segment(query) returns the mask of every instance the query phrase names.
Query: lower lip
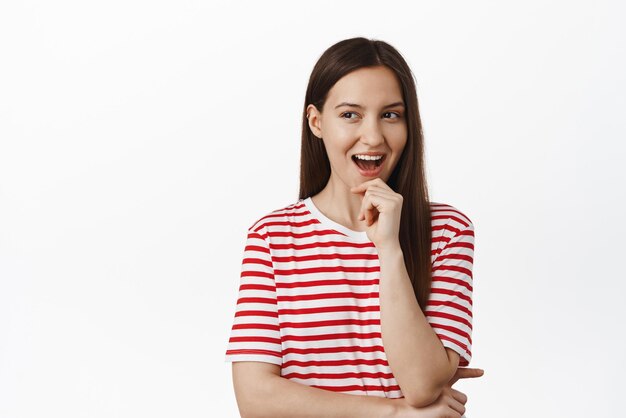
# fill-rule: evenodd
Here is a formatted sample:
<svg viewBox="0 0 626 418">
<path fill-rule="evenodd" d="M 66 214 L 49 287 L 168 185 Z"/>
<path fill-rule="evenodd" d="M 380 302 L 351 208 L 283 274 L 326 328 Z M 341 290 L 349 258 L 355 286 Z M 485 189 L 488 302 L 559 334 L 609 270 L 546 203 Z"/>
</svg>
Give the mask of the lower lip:
<svg viewBox="0 0 626 418">
<path fill-rule="evenodd" d="M 385 159 L 384 157 L 381 163 L 381 165 L 372 170 L 364 170 L 359 167 L 354 160 L 352 160 L 354 165 L 362 176 L 367 177 L 374 177 L 378 176 L 381 172 L 383 168 L 383 164 Z"/>
</svg>

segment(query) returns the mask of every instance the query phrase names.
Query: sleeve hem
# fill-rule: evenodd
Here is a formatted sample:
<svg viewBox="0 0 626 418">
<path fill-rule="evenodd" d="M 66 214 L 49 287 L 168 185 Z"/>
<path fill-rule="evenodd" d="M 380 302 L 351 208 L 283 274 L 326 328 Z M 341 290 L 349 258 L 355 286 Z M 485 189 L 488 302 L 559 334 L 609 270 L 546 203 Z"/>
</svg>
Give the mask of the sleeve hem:
<svg viewBox="0 0 626 418">
<path fill-rule="evenodd" d="M 468 366 L 471 359 L 471 353 L 466 349 L 453 342 L 446 339 L 440 339 L 444 347 L 447 347 L 452 349 L 460 355 L 459 366 L 463 367 Z"/>
<path fill-rule="evenodd" d="M 251 361 L 255 361 L 275 364 L 282 367 L 282 358 L 276 356 L 272 354 L 254 353 L 241 353 L 239 354 L 227 354 L 225 357 L 225 362 Z"/>
</svg>

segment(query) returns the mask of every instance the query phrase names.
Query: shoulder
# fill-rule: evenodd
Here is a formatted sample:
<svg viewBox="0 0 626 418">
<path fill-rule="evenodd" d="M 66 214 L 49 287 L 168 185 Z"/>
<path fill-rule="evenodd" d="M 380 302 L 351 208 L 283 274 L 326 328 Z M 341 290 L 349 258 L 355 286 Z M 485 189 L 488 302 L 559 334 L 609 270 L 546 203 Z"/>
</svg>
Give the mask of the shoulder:
<svg viewBox="0 0 626 418">
<path fill-rule="evenodd" d="M 435 250 L 433 260 L 436 260 L 443 251 L 448 248 L 464 248 L 463 252 L 467 248 L 473 250 L 474 240 L 474 227 L 473 223 L 465 210 L 462 210 L 455 206 L 447 203 L 435 202 L 431 202 L 432 243 Z"/>
<path fill-rule="evenodd" d="M 305 206 L 302 200 L 298 199 L 297 201 L 282 205 L 275 209 L 267 211 L 261 213 L 261 215 L 256 217 L 248 229 L 249 232 L 264 233 L 283 225 L 289 225 L 293 218 L 303 213 L 303 209 Z"/>
<path fill-rule="evenodd" d="M 434 202 L 430 201 L 431 215 L 431 221 L 434 227 L 444 228 L 455 230 L 460 230 L 473 229 L 473 223 L 465 210 L 462 210 L 455 206 L 448 203 Z"/>
<path fill-rule="evenodd" d="M 432 241 L 437 253 L 441 251 L 453 241 L 462 241 L 473 242 L 474 238 L 474 226 L 472 221 L 465 210 L 448 203 L 436 202 L 430 202 L 431 211 Z"/>
</svg>

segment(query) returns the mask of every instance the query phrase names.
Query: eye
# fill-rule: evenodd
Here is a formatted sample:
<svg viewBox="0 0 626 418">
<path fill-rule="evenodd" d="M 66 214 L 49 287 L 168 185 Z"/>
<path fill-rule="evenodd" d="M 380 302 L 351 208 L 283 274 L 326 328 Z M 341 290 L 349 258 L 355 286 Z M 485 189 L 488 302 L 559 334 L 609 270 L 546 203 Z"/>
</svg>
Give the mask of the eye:
<svg viewBox="0 0 626 418">
<path fill-rule="evenodd" d="M 401 118 L 401 114 L 400 114 L 396 112 L 386 112 L 383 114 L 387 115 L 385 114 L 390 114 L 397 115 L 395 116 L 397 117 L 392 119 L 397 119 Z"/>
<path fill-rule="evenodd" d="M 355 112 L 347 111 L 348 112 L 343 112 L 340 116 L 341 118 L 348 119 L 355 119 L 353 118 L 344 118 L 345 115 L 350 114 L 356 115 L 356 113 Z"/>
</svg>

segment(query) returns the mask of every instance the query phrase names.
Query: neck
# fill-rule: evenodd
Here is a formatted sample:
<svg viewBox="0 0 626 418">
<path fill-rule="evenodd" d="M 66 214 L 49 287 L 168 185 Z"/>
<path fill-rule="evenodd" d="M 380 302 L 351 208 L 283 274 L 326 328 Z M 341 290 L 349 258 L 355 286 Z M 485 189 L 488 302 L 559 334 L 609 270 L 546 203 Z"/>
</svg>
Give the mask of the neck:
<svg viewBox="0 0 626 418">
<path fill-rule="evenodd" d="M 313 203 L 324 215 L 338 223 L 356 231 L 361 231 L 365 230 L 365 226 L 363 222 L 358 220 L 363 195 L 360 193 L 352 193 L 349 185 L 346 185 L 343 181 L 335 179 L 331 176 L 326 186 L 319 193 L 312 197 Z"/>
</svg>

